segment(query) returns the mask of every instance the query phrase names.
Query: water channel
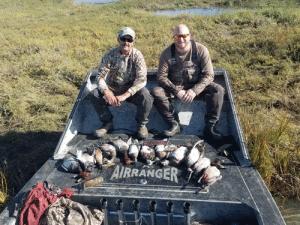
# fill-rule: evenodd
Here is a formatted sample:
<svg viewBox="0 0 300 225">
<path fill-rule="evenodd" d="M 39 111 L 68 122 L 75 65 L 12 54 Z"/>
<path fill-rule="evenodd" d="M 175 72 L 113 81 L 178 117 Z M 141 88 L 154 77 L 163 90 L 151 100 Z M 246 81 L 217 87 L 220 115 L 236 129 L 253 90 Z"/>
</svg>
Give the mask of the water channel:
<svg viewBox="0 0 300 225">
<path fill-rule="evenodd" d="M 229 9 L 219 8 L 214 7 L 212 8 L 206 9 L 208 8 L 196 8 L 177 10 L 170 10 L 156 11 L 152 13 L 158 15 L 163 15 L 174 16 L 185 13 L 188 13 L 194 15 L 198 15 L 202 14 L 204 16 L 215 15 L 224 13 L 228 12 L 232 12 L 235 10 Z M 89 4 L 100 5 L 104 4 L 113 3 L 118 1 L 120 0 L 72 0 L 76 3 L 82 3 Z"/>
<path fill-rule="evenodd" d="M 152 12 L 157 15 L 162 15 L 175 16 L 180 14 L 187 13 L 194 15 L 198 15 L 202 14 L 203 16 L 207 16 L 220 14 L 228 12 L 233 12 L 233 10 L 232 9 L 214 8 L 208 8 L 210 9 L 202 8 L 191 8 L 191 9 L 173 10 L 155 11 L 156 12 Z"/>
<path fill-rule="evenodd" d="M 89 4 L 100 5 L 104 4 L 113 3 L 118 1 L 120 0 L 72 0 L 76 3 L 82 4 L 80 3 Z"/>
</svg>

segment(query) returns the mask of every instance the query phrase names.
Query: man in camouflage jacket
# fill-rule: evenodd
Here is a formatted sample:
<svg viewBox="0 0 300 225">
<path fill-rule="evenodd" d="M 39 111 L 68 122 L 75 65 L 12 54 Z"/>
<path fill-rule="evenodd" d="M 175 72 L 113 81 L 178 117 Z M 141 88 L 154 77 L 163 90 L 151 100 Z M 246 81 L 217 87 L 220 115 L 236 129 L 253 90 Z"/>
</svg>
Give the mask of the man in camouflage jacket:
<svg viewBox="0 0 300 225">
<path fill-rule="evenodd" d="M 215 126 L 219 119 L 223 103 L 224 94 L 225 92 L 223 87 L 213 82 L 214 78 L 214 71 L 209 53 L 206 47 L 199 43 L 193 41 L 186 25 L 180 24 L 173 31 L 174 43 L 165 49 L 160 56 L 159 65 L 157 75 L 157 81 L 160 87 L 156 87 L 151 93 L 154 98 L 154 105 L 171 128 L 168 130 L 164 131 L 165 136 L 170 137 L 180 132 L 180 127 L 177 114 L 171 104 L 170 99 L 174 98 L 178 98 L 184 103 L 190 103 L 198 96 L 205 95 L 206 108 L 204 134 L 210 138 L 217 139 L 221 139 L 222 135 L 216 130 Z"/>
<path fill-rule="evenodd" d="M 137 137 L 144 140 L 148 135 L 148 131 L 146 125 L 148 121 L 148 117 L 153 103 L 153 98 L 146 87 L 147 77 L 147 70 L 144 58 L 141 52 L 135 48 L 133 48 L 135 37 L 135 33 L 130 27 L 125 27 L 120 30 L 117 38 L 119 46 L 108 51 L 102 58 L 98 71 L 97 77 L 98 87 L 91 92 L 90 97 L 91 101 L 103 124 L 102 127 L 94 132 L 94 136 L 98 138 L 104 137 L 109 131 L 113 130 L 113 117 L 108 106 L 120 106 L 123 101 L 131 102 L 137 106 L 137 113 L 135 118 L 138 123 L 138 128 Z"/>
</svg>

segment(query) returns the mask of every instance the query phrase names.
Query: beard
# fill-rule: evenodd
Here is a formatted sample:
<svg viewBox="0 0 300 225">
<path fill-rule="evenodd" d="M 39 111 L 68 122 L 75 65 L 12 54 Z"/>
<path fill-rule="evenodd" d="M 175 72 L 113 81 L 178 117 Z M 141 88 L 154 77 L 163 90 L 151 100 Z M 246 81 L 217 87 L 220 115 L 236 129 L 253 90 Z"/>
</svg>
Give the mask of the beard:
<svg viewBox="0 0 300 225">
<path fill-rule="evenodd" d="M 191 46 L 191 42 L 183 42 L 179 43 L 175 43 L 177 50 L 178 51 L 184 53 L 190 50 Z"/>
<path fill-rule="evenodd" d="M 125 45 L 121 45 L 120 48 L 121 53 L 124 53 L 122 54 L 130 52 L 131 48 L 131 46 L 127 44 L 123 44 Z"/>
</svg>

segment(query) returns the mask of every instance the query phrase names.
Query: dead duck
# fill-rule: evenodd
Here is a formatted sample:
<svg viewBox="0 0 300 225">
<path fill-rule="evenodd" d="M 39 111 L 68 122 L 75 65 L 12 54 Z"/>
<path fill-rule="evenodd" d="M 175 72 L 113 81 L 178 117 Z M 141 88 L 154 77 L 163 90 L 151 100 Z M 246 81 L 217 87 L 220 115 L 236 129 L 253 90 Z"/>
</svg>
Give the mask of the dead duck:
<svg viewBox="0 0 300 225">
<path fill-rule="evenodd" d="M 115 146 L 115 147 L 117 151 L 121 156 L 122 154 L 122 156 L 124 160 L 126 165 L 128 165 L 131 161 L 129 157 L 128 156 L 129 144 L 122 139 L 123 138 L 117 137 L 113 139 L 111 139 L 112 144 Z M 132 139 L 127 140 L 130 142 L 131 140 Z"/>
<path fill-rule="evenodd" d="M 82 171 L 82 169 L 81 169 L 79 161 L 73 156 L 68 154 L 64 157 L 63 162 L 61 166 L 66 172 L 77 173 L 83 172 Z"/>
<path fill-rule="evenodd" d="M 96 163 L 99 167 L 101 167 L 103 163 L 103 154 L 100 149 L 95 149 L 94 154 L 95 152 L 94 156 Z"/>
<path fill-rule="evenodd" d="M 194 165 L 192 169 L 193 171 L 193 177 L 196 179 L 200 177 L 206 168 L 208 168 L 211 164 L 211 160 L 208 158 L 202 157 L 198 159 L 198 160 Z"/>
<path fill-rule="evenodd" d="M 77 150 L 77 154 L 76 158 L 80 163 L 81 166 L 83 170 L 84 171 L 88 172 L 92 172 L 94 168 L 95 162 L 94 155 L 91 155 L 85 152 L 84 151 L 84 154 L 82 150 Z"/>
<path fill-rule="evenodd" d="M 211 165 L 214 166 L 215 166 L 219 169 L 225 169 L 227 168 L 222 165 L 222 160 L 218 158 L 217 158 L 213 161 L 212 161 Z"/>
<path fill-rule="evenodd" d="M 175 166 L 177 166 L 181 164 L 181 162 L 183 162 L 185 157 L 188 150 L 188 148 L 184 146 L 182 146 L 180 147 L 175 150 L 169 155 L 168 160 L 170 161 L 170 165 Z"/>
<path fill-rule="evenodd" d="M 134 163 L 138 162 L 137 161 L 138 156 L 140 151 L 140 148 L 139 143 L 137 139 L 134 139 L 130 145 L 129 146 L 128 154 L 130 158 L 131 157 Z"/>
<path fill-rule="evenodd" d="M 223 177 L 222 176 L 219 169 L 217 167 L 213 166 L 209 166 L 203 173 L 201 177 L 199 178 L 198 182 L 202 188 L 207 189 L 218 180 L 219 180 Z"/>
<path fill-rule="evenodd" d="M 165 150 L 164 152 L 165 148 L 165 145 L 156 145 L 154 149 L 155 151 L 156 157 L 160 160 L 164 159 L 166 155 Z"/>
<path fill-rule="evenodd" d="M 103 164 L 110 164 L 114 162 L 117 152 L 115 147 L 113 145 L 106 143 L 99 145 L 98 147 L 101 151 L 103 155 Z"/>
<path fill-rule="evenodd" d="M 192 169 L 193 173 L 193 177 L 196 179 L 200 177 L 204 171 L 205 169 L 211 165 L 211 160 L 208 158 L 204 157 L 205 149 L 205 145 L 202 146 L 202 151 L 198 160 L 193 166 Z"/>
<path fill-rule="evenodd" d="M 157 145 L 155 148 L 156 156 L 159 160 L 163 160 L 168 158 L 171 153 L 178 148 L 176 145 L 170 144 L 172 145 Z"/>
<path fill-rule="evenodd" d="M 186 166 L 187 168 L 191 168 L 198 160 L 200 157 L 200 152 L 197 146 L 201 145 L 204 146 L 203 144 L 204 142 L 205 141 L 201 140 L 197 142 L 193 145 L 193 147 L 188 150 L 186 156 L 185 160 Z M 204 148 L 201 149 L 204 150 Z"/>
<path fill-rule="evenodd" d="M 146 161 L 148 165 L 152 165 L 153 163 L 154 158 L 155 160 L 155 153 L 154 149 L 150 148 L 149 146 L 143 145 L 140 151 L 140 155 L 142 159 Z"/>
</svg>

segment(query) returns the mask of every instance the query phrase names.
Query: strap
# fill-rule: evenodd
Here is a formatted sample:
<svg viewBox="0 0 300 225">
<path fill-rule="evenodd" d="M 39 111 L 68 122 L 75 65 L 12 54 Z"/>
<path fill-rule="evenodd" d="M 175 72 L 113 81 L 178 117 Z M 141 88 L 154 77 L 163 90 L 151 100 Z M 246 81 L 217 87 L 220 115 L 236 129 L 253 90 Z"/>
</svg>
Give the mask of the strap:
<svg viewBox="0 0 300 225">
<path fill-rule="evenodd" d="M 192 40 L 191 39 L 192 47 L 192 60 L 196 65 L 197 63 L 197 52 L 196 43 Z"/>
<path fill-rule="evenodd" d="M 176 64 L 176 59 L 175 50 L 175 46 L 174 42 L 171 46 L 171 63 L 172 65 Z"/>
</svg>

